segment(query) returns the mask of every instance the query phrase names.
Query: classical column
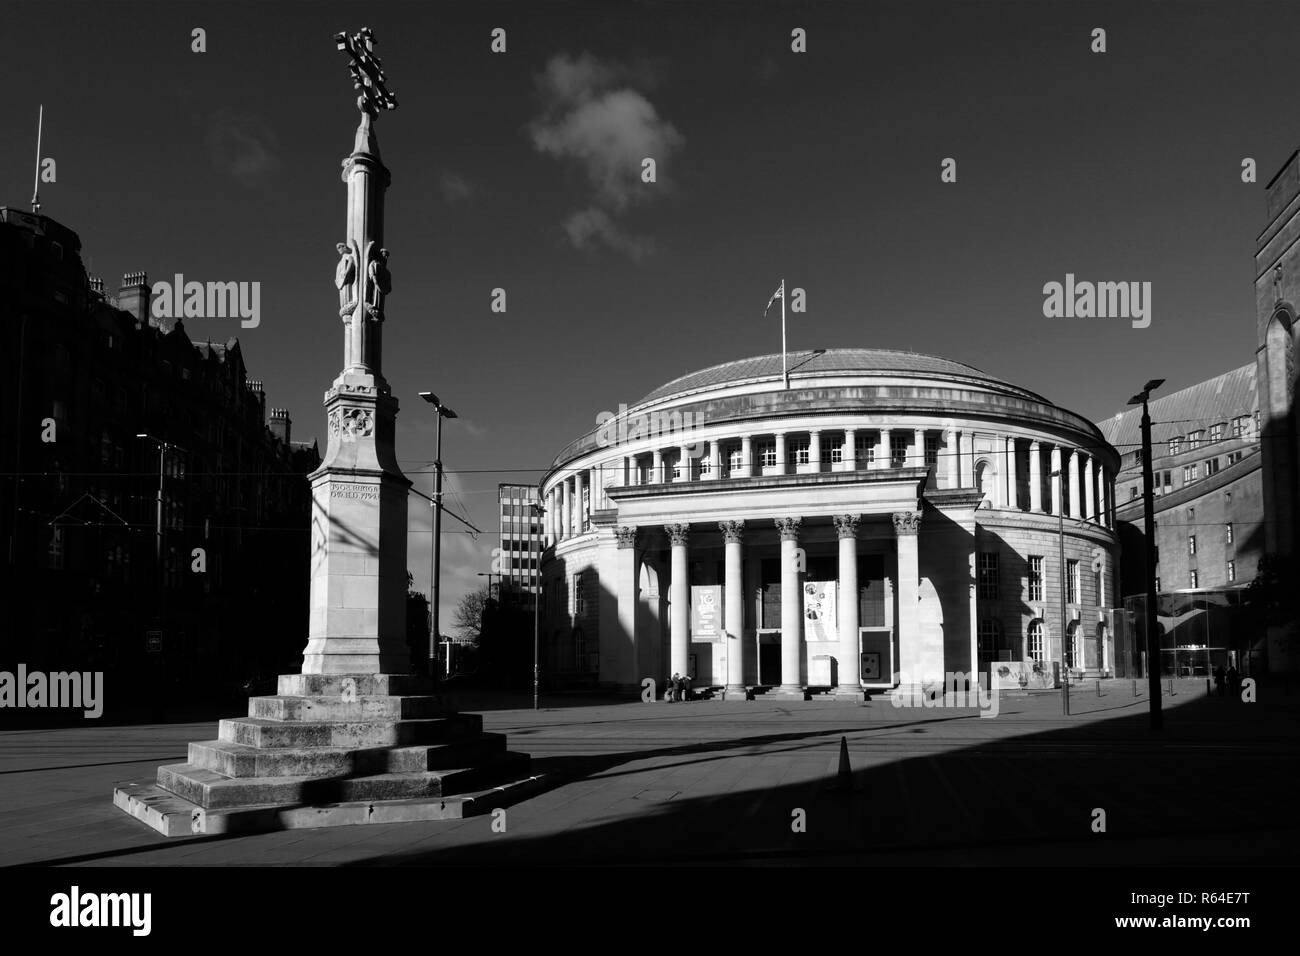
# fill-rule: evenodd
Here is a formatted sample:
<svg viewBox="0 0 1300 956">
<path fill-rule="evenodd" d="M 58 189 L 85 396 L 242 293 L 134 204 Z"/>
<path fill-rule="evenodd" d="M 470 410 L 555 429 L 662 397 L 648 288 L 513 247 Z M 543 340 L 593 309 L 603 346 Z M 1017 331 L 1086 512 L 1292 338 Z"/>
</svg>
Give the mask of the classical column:
<svg viewBox="0 0 1300 956">
<path fill-rule="evenodd" d="M 579 470 L 574 476 L 574 496 L 571 533 L 575 536 L 581 534 L 585 530 L 583 517 L 584 471 Z"/>
<path fill-rule="evenodd" d="M 875 467 L 878 469 L 887 469 L 892 468 L 892 457 L 891 432 L 889 428 L 882 428 L 879 432 L 879 442 L 877 449 Z"/>
<path fill-rule="evenodd" d="M 959 470 L 963 487 L 976 487 L 974 468 L 974 456 L 973 433 L 963 431 L 959 439 Z"/>
<path fill-rule="evenodd" d="M 558 515 L 558 500 L 556 490 L 556 486 L 553 484 L 547 495 L 548 502 L 547 513 L 547 531 L 549 539 L 549 544 L 554 544 L 558 539 L 557 529 L 559 524 Z"/>
<path fill-rule="evenodd" d="M 957 439 L 957 431 L 953 428 L 947 428 L 944 432 L 944 449 L 946 484 L 947 489 L 955 489 L 960 487 Z"/>
<path fill-rule="evenodd" d="M 839 550 L 838 583 L 838 620 L 839 650 L 838 685 L 840 689 L 857 694 L 861 692 L 860 665 L 859 601 L 857 571 L 857 526 L 861 516 L 857 514 L 834 515 L 834 522 L 837 533 Z"/>
<path fill-rule="evenodd" d="M 785 517 L 774 520 L 780 534 L 781 592 L 781 660 L 782 664 L 781 689 L 785 691 L 799 691 L 802 687 L 801 672 L 803 607 L 799 564 L 797 553 L 801 517 Z"/>
<path fill-rule="evenodd" d="M 1111 507 L 1113 503 L 1111 489 L 1107 479 L 1107 471 L 1104 464 L 1098 464 L 1098 473 L 1099 519 L 1104 526 L 1111 527 Z"/>
<path fill-rule="evenodd" d="M 650 477 L 650 483 L 654 484 L 667 481 L 667 477 L 664 472 L 662 449 L 656 447 L 652 453 L 652 465 Z"/>
<path fill-rule="evenodd" d="M 1100 520 L 1096 508 L 1095 477 L 1093 458 L 1089 456 L 1084 465 L 1084 471 L 1085 509 L 1083 517 L 1088 521 L 1100 524 Z"/>
<path fill-rule="evenodd" d="M 784 432 L 775 434 L 776 474 L 781 475 L 787 474 L 786 443 L 786 436 Z"/>
<path fill-rule="evenodd" d="M 668 677 L 674 674 L 688 676 L 690 639 L 690 593 L 688 577 L 688 556 L 687 547 L 689 523 L 664 525 L 671 544 L 670 617 L 670 665 Z"/>
<path fill-rule="evenodd" d="M 753 456 L 752 449 L 752 436 L 747 434 L 741 438 L 741 462 L 738 474 L 732 477 L 749 477 L 753 474 L 752 465 Z"/>
<path fill-rule="evenodd" d="M 820 472 L 822 469 L 821 458 L 821 436 L 819 430 L 810 430 L 809 443 L 809 463 L 813 472 Z"/>
<path fill-rule="evenodd" d="M 571 536 L 572 522 L 572 506 L 571 495 L 569 487 L 570 479 L 565 476 L 559 485 L 561 498 L 560 516 L 561 514 L 559 540 L 565 540 Z"/>
<path fill-rule="evenodd" d="M 1069 515 L 1076 520 L 1082 517 L 1080 494 L 1081 485 L 1080 476 L 1080 465 L 1079 460 L 1080 454 L 1077 449 L 1065 449 L 1065 453 L 1069 459 L 1067 473 L 1069 477 Z"/>
<path fill-rule="evenodd" d="M 841 456 L 842 460 L 841 465 L 841 470 L 852 471 L 857 470 L 856 455 L 856 430 L 848 427 L 845 431 L 844 442 L 842 446 Z"/>
<path fill-rule="evenodd" d="M 721 477 L 721 451 L 720 442 L 715 439 L 709 442 L 709 470 L 706 477 L 711 480 L 715 480 Z"/>
<path fill-rule="evenodd" d="M 919 685 L 926 679 L 926 654 L 921 642 L 919 622 L 919 558 L 918 535 L 921 513 L 917 511 L 896 512 L 892 515 L 896 536 L 898 594 L 897 634 L 899 649 L 900 685 Z"/>
<path fill-rule="evenodd" d="M 643 677 L 652 677 L 658 684 L 662 683 L 662 676 L 637 673 L 639 666 L 639 649 L 637 645 L 636 624 L 639 584 L 636 566 L 636 554 L 635 550 L 637 530 L 636 526 L 616 526 L 614 530 L 617 546 L 615 557 L 615 578 L 613 582 L 614 595 L 617 605 L 617 632 L 620 643 L 619 652 L 616 656 L 619 684 L 638 685 Z"/>
<path fill-rule="evenodd" d="M 911 466 L 919 468 L 925 467 L 925 430 L 917 427 L 914 431 L 914 449 L 911 458 Z"/>
<path fill-rule="evenodd" d="M 1029 447 L 1029 476 L 1030 512 L 1039 513 L 1043 512 L 1042 500 L 1041 453 L 1040 442 L 1032 440 Z"/>
<path fill-rule="evenodd" d="M 636 459 L 631 456 L 624 456 L 623 461 L 622 479 L 619 483 L 621 486 L 626 487 L 636 484 Z"/>
<path fill-rule="evenodd" d="M 1016 441 L 1015 437 L 1006 437 L 1007 478 L 1006 489 L 1006 502 L 1008 507 L 1014 510 L 1019 510 L 1018 487 L 1018 469 Z"/>
<path fill-rule="evenodd" d="M 743 521 L 723 521 L 718 524 L 725 540 L 724 551 L 725 574 L 724 581 L 724 615 L 726 667 L 726 694 L 745 697 L 746 688 L 744 681 L 744 654 L 745 644 L 744 625 L 743 558 L 742 553 Z"/>
<path fill-rule="evenodd" d="M 1056 472 L 1057 476 L 1051 485 L 1052 507 L 1052 514 L 1057 515 L 1062 514 L 1062 485 L 1064 476 L 1062 472 L 1062 448 L 1058 445 L 1054 445 L 1051 452 L 1050 461 L 1050 472 Z"/>
</svg>

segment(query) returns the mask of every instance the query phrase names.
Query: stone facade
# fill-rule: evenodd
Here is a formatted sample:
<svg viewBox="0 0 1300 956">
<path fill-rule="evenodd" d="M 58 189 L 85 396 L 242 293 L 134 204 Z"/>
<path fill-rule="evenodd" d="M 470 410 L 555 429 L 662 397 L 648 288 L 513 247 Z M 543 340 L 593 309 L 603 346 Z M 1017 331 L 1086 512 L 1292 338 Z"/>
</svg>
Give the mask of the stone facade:
<svg viewBox="0 0 1300 956">
<path fill-rule="evenodd" d="M 793 694 L 824 687 L 846 692 L 941 681 L 948 672 L 972 673 L 999 659 L 1056 661 L 1098 674 L 1115 669 L 1109 631 L 1117 559 L 1112 482 L 1120 458 L 1092 424 L 1028 391 L 948 360 L 911 353 L 864 350 L 834 350 L 796 354 L 789 389 L 783 388 L 779 355 L 726 364 L 671 382 L 564 449 L 540 484 L 549 546 L 543 556 L 544 634 L 552 678 L 571 674 L 626 688 L 678 672 L 692 674 L 696 683 L 737 692 L 760 685 Z M 697 641 L 691 617 L 693 587 L 722 586 L 724 634 Z M 1058 550 L 1062 536 L 1080 582 L 1066 610 L 1070 638 L 1062 650 Z M 811 612 L 833 619 L 808 627 L 803 593 L 808 582 L 835 582 L 836 605 Z M 1040 598 L 1028 600 L 1030 555 L 1042 558 Z M 1096 593 L 1094 564 L 1106 583 Z"/>
</svg>

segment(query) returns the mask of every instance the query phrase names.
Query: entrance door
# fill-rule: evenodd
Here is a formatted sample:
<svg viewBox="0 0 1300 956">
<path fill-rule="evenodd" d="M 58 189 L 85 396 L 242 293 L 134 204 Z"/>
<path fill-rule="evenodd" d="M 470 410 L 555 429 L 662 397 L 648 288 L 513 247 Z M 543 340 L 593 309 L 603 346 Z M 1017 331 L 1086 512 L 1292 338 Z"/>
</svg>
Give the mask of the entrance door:
<svg viewBox="0 0 1300 956">
<path fill-rule="evenodd" d="M 781 684 L 781 647 L 779 643 L 762 643 L 759 648 L 762 684 L 766 686 L 776 686 Z"/>
</svg>

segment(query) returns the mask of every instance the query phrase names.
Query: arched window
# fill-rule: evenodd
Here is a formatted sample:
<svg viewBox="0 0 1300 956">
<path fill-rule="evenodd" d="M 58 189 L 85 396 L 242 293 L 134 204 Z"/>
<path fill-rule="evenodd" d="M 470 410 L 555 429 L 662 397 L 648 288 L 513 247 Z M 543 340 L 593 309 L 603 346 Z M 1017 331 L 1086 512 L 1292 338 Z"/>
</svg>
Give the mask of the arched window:
<svg viewBox="0 0 1300 956">
<path fill-rule="evenodd" d="M 987 498 L 992 493 L 991 470 L 988 461 L 981 460 L 975 467 L 975 484 L 978 490 Z"/>
<path fill-rule="evenodd" d="M 1081 666 L 1082 656 L 1082 648 L 1080 643 L 1081 635 L 1081 629 L 1077 620 L 1069 622 L 1067 629 L 1067 655 L 1066 666 L 1070 668 Z"/>
<path fill-rule="evenodd" d="M 1026 654 L 1028 659 L 1041 662 L 1045 659 L 1045 646 L 1043 622 L 1036 619 L 1029 624 L 1026 637 Z"/>
</svg>

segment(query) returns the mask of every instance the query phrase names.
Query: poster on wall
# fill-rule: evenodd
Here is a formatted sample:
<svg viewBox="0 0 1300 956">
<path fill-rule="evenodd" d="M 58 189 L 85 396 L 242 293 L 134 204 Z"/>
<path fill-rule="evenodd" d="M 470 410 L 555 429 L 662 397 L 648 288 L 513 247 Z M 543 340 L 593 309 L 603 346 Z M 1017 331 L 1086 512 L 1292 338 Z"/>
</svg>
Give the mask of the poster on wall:
<svg viewBox="0 0 1300 956">
<path fill-rule="evenodd" d="M 810 643 L 817 642 L 832 642 L 837 640 L 836 617 L 837 613 L 836 596 L 837 581 L 810 582 L 804 584 L 804 608 L 805 640 Z"/>
<path fill-rule="evenodd" d="M 691 640 L 696 641 L 720 641 L 722 636 L 722 587 L 718 585 L 692 586 L 691 609 L 692 613 L 691 628 Z"/>
</svg>

